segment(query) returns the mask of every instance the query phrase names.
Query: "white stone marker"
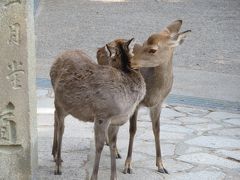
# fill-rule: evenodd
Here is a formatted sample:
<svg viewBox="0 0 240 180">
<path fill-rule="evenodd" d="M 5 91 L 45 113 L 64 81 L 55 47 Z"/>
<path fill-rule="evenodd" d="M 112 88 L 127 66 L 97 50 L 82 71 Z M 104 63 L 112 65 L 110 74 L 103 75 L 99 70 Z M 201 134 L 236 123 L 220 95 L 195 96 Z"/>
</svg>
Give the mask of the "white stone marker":
<svg viewBox="0 0 240 180">
<path fill-rule="evenodd" d="M 35 81 L 36 77 L 35 72 L 35 47 L 34 34 L 33 11 L 33 0 L 1 0 L 0 3 L 0 180 L 23 180 L 34 179 L 34 174 L 37 168 L 37 143 L 36 108 Z"/>
</svg>

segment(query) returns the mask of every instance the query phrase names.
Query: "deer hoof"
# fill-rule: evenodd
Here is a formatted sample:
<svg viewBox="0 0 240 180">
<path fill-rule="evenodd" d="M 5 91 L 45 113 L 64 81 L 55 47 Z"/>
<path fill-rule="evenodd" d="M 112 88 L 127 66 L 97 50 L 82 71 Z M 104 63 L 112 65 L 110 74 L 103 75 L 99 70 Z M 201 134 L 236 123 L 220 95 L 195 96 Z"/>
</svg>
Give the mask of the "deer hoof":
<svg viewBox="0 0 240 180">
<path fill-rule="evenodd" d="M 56 158 L 54 158 L 53 161 L 56 162 L 57 162 Z M 62 158 L 60 161 L 61 162 L 63 162 Z"/>
<path fill-rule="evenodd" d="M 62 175 L 62 172 L 58 170 L 55 170 L 54 173 L 54 175 Z"/>
<path fill-rule="evenodd" d="M 169 174 L 167 170 L 163 167 L 162 168 L 158 168 L 158 172 L 165 174 Z"/>
<path fill-rule="evenodd" d="M 117 152 L 116 155 L 116 159 L 121 159 L 122 158 L 120 154 Z"/>
<path fill-rule="evenodd" d="M 125 168 L 123 171 L 124 174 L 133 174 L 133 169 L 131 168 Z"/>
<path fill-rule="evenodd" d="M 54 174 L 57 175 L 61 175 L 62 174 L 61 169 L 61 160 L 60 158 L 57 162 L 56 160 L 56 164 Z"/>
</svg>

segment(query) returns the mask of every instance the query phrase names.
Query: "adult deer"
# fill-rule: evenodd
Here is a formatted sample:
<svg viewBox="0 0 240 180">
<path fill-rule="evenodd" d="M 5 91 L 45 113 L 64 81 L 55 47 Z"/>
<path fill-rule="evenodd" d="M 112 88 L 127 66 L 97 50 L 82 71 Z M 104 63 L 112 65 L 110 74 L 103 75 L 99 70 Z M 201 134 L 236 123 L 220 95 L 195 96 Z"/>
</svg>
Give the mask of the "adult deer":
<svg viewBox="0 0 240 180">
<path fill-rule="evenodd" d="M 168 173 L 168 171 L 164 168 L 162 160 L 160 144 L 160 119 L 161 107 L 164 100 L 172 89 L 173 81 L 173 64 L 172 60 L 173 56 L 174 48 L 179 45 L 182 44 L 188 33 L 191 32 L 190 30 L 178 33 L 182 24 L 182 20 L 177 20 L 168 25 L 164 30 L 159 33 L 153 34 L 142 45 L 136 45 L 134 49 L 134 56 L 132 61 L 132 65 L 134 68 L 134 63 L 135 61 L 137 66 L 137 60 L 146 61 L 142 65 L 149 68 L 141 68 L 141 74 L 143 75 L 146 85 L 146 94 L 143 100 L 141 101 L 140 106 L 144 106 L 150 108 L 150 115 L 152 123 L 152 127 L 155 139 L 156 157 L 156 165 L 159 172 L 164 173 Z M 137 126 L 137 119 L 138 107 L 130 119 L 130 126 L 129 130 L 130 134 L 128 151 L 127 158 L 125 162 L 125 166 L 124 173 L 131 173 L 132 169 L 131 164 L 132 151 L 134 136 L 136 132 Z M 153 62 L 159 62 L 159 66 L 151 68 Z"/>
<path fill-rule="evenodd" d="M 152 123 L 152 128 L 154 135 L 155 139 L 156 157 L 156 165 L 159 172 L 164 173 L 168 173 L 168 171 L 164 168 L 162 160 L 160 144 L 160 119 L 161 107 L 164 100 L 172 89 L 173 81 L 173 65 L 172 60 L 175 47 L 183 43 L 183 42 L 190 30 L 178 33 L 182 24 L 182 20 L 176 20 L 166 27 L 159 33 L 153 34 L 142 45 L 136 44 L 133 51 L 134 55 L 132 62 L 132 67 L 134 67 L 136 61 L 136 67 L 138 61 L 141 60 L 142 65 L 148 68 L 141 68 L 140 71 L 144 78 L 146 85 L 146 94 L 144 98 L 136 109 L 133 115 L 130 119 L 130 126 L 129 130 L 130 134 L 129 141 L 128 152 L 127 157 L 125 163 L 124 173 L 132 173 L 132 168 L 131 164 L 132 156 L 133 143 L 135 134 L 137 129 L 137 117 L 138 111 L 140 106 L 144 106 L 150 108 L 150 115 Z M 104 55 L 103 49 L 99 49 L 97 57 L 102 59 L 97 61 L 102 64 L 104 57 L 107 62 L 109 57 L 105 56 Z M 153 63 L 158 65 L 157 67 L 153 67 Z"/>
<path fill-rule="evenodd" d="M 142 66 L 139 60 L 139 65 L 135 65 L 135 69 L 131 68 L 131 63 L 132 55 L 129 46 L 133 39 L 126 41 L 128 40 L 119 39 L 106 45 L 110 55 L 110 64 L 114 67 L 95 64 L 83 51 L 68 51 L 59 56 L 51 67 L 50 75 L 55 95 L 54 134 L 52 153 L 56 163 L 55 174 L 61 174 L 61 166 L 62 162 L 61 155 L 61 150 L 62 138 L 64 130 L 64 118 L 69 114 L 80 120 L 87 122 L 94 122 L 95 142 L 96 151 L 94 165 L 91 180 L 97 180 L 100 158 L 103 147 L 106 140 L 106 134 L 108 133 L 111 156 L 111 180 L 117 180 L 116 169 L 115 149 L 116 147 L 116 137 L 119 126 L 125 123 L 133 113 L 137 106 L 144 97 L 146 89 L 144 80 L 138 69 Z M 157 64 L 151 63 L 154 67 Z"/>
</svg>

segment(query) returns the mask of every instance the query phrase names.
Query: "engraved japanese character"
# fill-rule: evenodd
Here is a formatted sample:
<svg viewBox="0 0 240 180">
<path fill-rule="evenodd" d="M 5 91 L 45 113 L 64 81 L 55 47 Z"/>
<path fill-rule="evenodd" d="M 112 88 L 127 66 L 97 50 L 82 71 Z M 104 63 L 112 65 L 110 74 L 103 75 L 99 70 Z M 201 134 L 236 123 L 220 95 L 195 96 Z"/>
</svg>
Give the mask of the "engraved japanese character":
<svg viewBox="0 0 240 180">
<path fill-rule="evenodd" d="M 12 63 L 8 65 L 8 68 L 10 71 L 6 78 L 9 79 L 12 85 L 13 89 L 18 89 L 22 88 L 21 80 L 22 74 L 24 74 L 23 66 L 22 62 L 18 62 L 14 61 Z"/>
<path fill-rule="evenodd" d="M 4 5 L 7 6 L 8 6 L 12 4 L 17 3 L 21 4 L 21 0 L 7 0 L 6 4 Z"/>
<path fill-rule="evenodd" d="M 14 106 L 10 101 L 7 106 L 0 113 L 0 144 L 11 143 L 15 143 L 16 139 L 16 131 L 15 122 L 13 120 L 14 116 L 13 112 L 15 107 Z"/>
<path fill-rule="evenodd" d="M 10 26 L 9 25 L 10 33 L 9 40 L 9 44 L 13 44 L 18 45 L 20 44 L 20 24 L 18 23 L 16 23 L 14 24 Z"/>
</svg>

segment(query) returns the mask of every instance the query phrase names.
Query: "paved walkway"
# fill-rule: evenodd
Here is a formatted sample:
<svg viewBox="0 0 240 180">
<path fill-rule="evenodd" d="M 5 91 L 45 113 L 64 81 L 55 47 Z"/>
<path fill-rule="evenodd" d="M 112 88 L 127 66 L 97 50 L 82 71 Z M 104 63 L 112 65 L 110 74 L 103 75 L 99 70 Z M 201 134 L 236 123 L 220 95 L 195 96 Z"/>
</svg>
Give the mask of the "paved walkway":
<svg viewBox="0 0 240 180">
<path fill-rule="evenodd" d="M 119 180 L 132 180 L 130 179 L 143 180 L 147 179 L 151 180 L 160 179 L 219 180 L 225 179 L 230 180 L 239 179 L 240 175 L 240 114 L 236 114 L 225 112 L 175 105 L 168 105 L 162 110 L 161 129 L 161 144 L 164 162 L 165 166 L 170 173 L 169 175 L 164 175 L 157 172 L 155 165 L 155 150 L 152 130 L 147 109 L 143 108 L 140 111 L 138 121 L 138 129 L 134 145 L 133 160 L 134 174 L 126 175 L 122 173 L 124 162 L 126 155 L 128 140 L 128 123 L 121 127 L 119 132 L 118 145 L 121 154 L 123 158 L 117 161 L 117 171 Z M 38 121 L 39 143 L 39 168 L 38 179 L 46 180 L 59 179 L 66 179 L 70 180 L 79 179 L 83 180 L 89 179 L 92 169 L 94 154 L 93 129 L 93 124 L 78 121 L 69 115 L 65 122 L 65 133 L 64 133 L 62 154 L 64 162 L 63 165 L 63 172 L 62 176 L 53 176 L 54 164 L 52 160 L 51 151 L 53 131 L 53 100 L 51 91 L 47 90 L 38 90 Z M 101 158 L 99 176 L 99 180 L 104 180 L 109 179 L 110 173 L 110 159 L 108 147 L 105 147 Z"/>
</svg>

